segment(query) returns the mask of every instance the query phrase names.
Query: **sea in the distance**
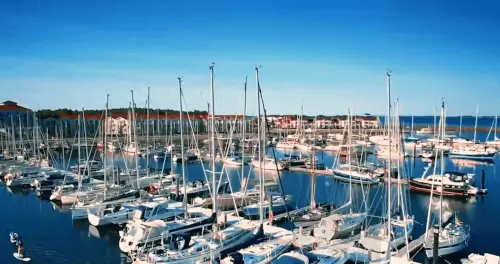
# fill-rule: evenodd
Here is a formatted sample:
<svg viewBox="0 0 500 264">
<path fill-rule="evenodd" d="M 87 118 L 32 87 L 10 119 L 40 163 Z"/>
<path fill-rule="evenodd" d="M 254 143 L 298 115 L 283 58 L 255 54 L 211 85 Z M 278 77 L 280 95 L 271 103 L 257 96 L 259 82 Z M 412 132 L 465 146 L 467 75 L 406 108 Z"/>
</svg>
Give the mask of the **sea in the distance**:
<svg viewBox="0 0 500 264">
<path fill-rule="evenodd" d="M 72 222 L 70 211 L 62 211 L 49 201 L 39 200 L 33 192 L 14 193 L 4 186 L 0 186 L 0 200 L 2 211 L 0 218 L 0 264 L 19 263 L 11 254 L 17 249 L 9 241 L 9 230 L 17 231 L 23 239 L 27 256 L 32 258 L 32 263 L 41 264 L 108 264 L 128 263 L 127 257 L 121 254 L 118 248 L 118 236 L 117 231 L 93 228 L 85 221 Z M 486 174 L 486 186 L 490 193 L 484 197 L 475 197 L 468 199 L 444 199 L 444 212 L 457 212 L 459 218 L 471 227 L 471 236 L 468 248 L 459 254 L 445 258 L 439 263 L 460 263 L 459 259 L 471 253 L 490 253 L 500 255 L 500 248 L 495 242 L 500 235 L 500 229 L 497 225 L 500 220 L 500 213 L 497 209 L 497 202 L 500 198 L 500 180 L 497 173 L 500 169 L 500 159 L 497 154 L 496 164 L 475 164 L 471 162 L 459 162 L 446 159 L 446 169 L 476 173 L 476 183 L 480 184 L 482 168 Z M 293 196 L 298 207 L 309 204 L 310 178 L 307 174 L 293 172 L 283 172 L 281 178 L 285 192 Z M 316 202 L 332 201 L 339 206 L 347 200 L 348 184 L 337 182 L 326 176 L 317 176 Z M 414 239 L 424 232 L 429 198 L 425 195 L 410 193 L 410 212 L 415 216 L 417 224 L 413 234 Z M 367 203 L 372 213 L 378 212 L 386 189 L 383 185 L 371 188 Z M 406 161 L 411 176 L 421 176 L 424 170 L 424 162 L 419 159 Z M 189 165 L 185 168 L 190 179 L 204 179 L 203 168 L 199 165 Z M 234 188 L 239 188 L 240 169 L 227 169 Z M 330 154 L 318 152 L 317 156 L 323 159 L 328 168 L 335 162 Z M 361 206 L 361 187 L 354 185 L 356 196 L 355 203 Z M 419 253 L 415 259 L 422 263 L 426 262 L 424 254 Z M 484 141 L 487 133 L 478 133 L 478 139 Z M 150 160 L 150 167 L 161 167 L 161 165 Z M 435 208 L 438 203 L 436 198 L 430 205 Z M 272 178 L 277 174 L 271 173 L 265 177 Z M 143 158 L 140 166 L 145 166 L 146 162 Z M 245 174 L 250 173 L 250 168 L 245 168 Z M 472 137 L 471 132 L 463 136 Z M 180 166 L 176 166 L 176 171 L 180 170 Z M 283 154 L 277 150 L 278 156 Z"/>
</svg>

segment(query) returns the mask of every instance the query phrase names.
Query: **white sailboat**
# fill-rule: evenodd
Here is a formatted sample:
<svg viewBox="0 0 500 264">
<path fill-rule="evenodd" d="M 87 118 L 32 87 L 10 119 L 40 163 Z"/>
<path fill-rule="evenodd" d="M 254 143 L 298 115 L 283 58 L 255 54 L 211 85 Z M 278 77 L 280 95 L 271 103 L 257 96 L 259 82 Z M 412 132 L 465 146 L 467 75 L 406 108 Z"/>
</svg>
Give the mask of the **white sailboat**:
<svg viewBox="0 0 500 264">
<path fill-rule="evenodd" d="M 223 263 L 234 263 L 235 257 L 238 259 L 240 263 L 249 264 L 267 264 L 277 259 L 279 256 L 287 251 L 292 247 L 295 240 L 295 235 L 291 231 L 281 228 L 272 226 L 273 218 L 274 215 L 271 201 L 269 204 L 270 209 L 268 211 L 269 218 L 268 225 L 264 225 L 264 235 L 266 240 L 257 245 L 252 245 L 246 248 L 242 249 L 221 261 Z M 263 225 L 266 213 L 264 209 L 264 190 L 261 188 L 260 200 L 258 204 L 260 213 L 260 226 Z M 256 77 L 258 100 L 258 114 L 260 118 L 260 111 L 261 93 L 259 79 L 258 68 L 255 68 L 256 72 Z M 259 175 L 260 185 L 263 186 L 264 180 L 263 167 L 259 166 L 260 171 Z M 261 148 L 263 144 L 262 131 L 259 126 L 258 132 L 259 144 Z M 262 158 L 258 160 L 262 163 Z"/>
<path fill-rule="evenodd" d="M 496 115 L 494 121 L 494 125 L 493 130 L 494 128 L 493 140 L 489 140 L 485 142 L 487 143 L 485 144 L 497 147 L 500 147 L 500 138 L 497 137 L 498 123 L 498 115 Z"/>
<path fill-rule="evenodd" d="M 439 222 L 435 229 L 437 229 L 439 233 L 438 248 L 438 256 L 443 256 L 455 253 L 461 251 L 467 246 L 470 235 L 470 227 L 462 224 L 457 218 L 455 214 L 449 219 L 443 223 L 443 193 L 440 194 L 439 218 Z M 427 257 L 437 257 L 433 256 L 434 238 L 433 232 L 428 232 L 431 219 L 431 207 L 430 205 L 428 211 L 424 246 Z M 441 175 L 444 175 L 445 169 L 445 164 L 444 159 L 441 159 Z M 441 129 L 440 133 L 441 137 L 444 137 L 444 124 L 441 124 Z M 429 200 L 429 204 L 431 204 L 434 191 L 431 190 Z M 442 106 L 442 116 L 444 116 L 445 111 L 444 109 L 445 105 L 443 99 Z M 439 181 L 440 188 L 443 189 L 443 181 Z M 431 186 L 431 189 L 434 190 L 434 186 Z M 436 170 L 434 166 L 434 175 Z"/>
<path fill-rule="evenodd" d="M 226 254 L 233 249 L 243 247 L 261 236 L 262 230 L 262 225 L 257 225 L 247 220 L 242 220 L 220 231 L 214 225 L 211 236 L 191 236 L 180 233 L 166 233 L 162 241 L 162 245 L 158 247 L 148 248 L 142 248 L 135 257 L 135 262 L 139 264 L 147 264 L 152 263 L 159 264 L 188 263 L 203 262 L 212 260 L 216 257 Z M 216 216 L 218 211 L 216 195 L 217 185 L 215 167 L 215 136 L 214 132 L 215 128 L 214 119 L 214 89 L 213 84 L 214 76 L 214 65 L 210 66 L 211 74 L 211 135 L 211 142 L 210 146 L 212 161 L 211 167 L 212 173 L 212 180 L 213 212 Z"/>
<path fill-rule="evenodd" d="M 351 258 L 366 263 L 392 263 L 391 260 L 394 257 L 392 253 L 396 251 L 401 246 L 408 243 L 408 240 L 412 233 L 414 224 L 413 217 L 406 212 L 405 201 L 400 184 L 398 184 L 397 193 L 397 208 L 400 213 L 394 217 L 392 213 L 393 209 L 392 200 L 393 198 L 391 194 L 392 189 L 391 182 L 387 180 L 387 219 L 380 224 L 370 228 L 362 233 L 358 243 L 362 248 L 356 246 Z M 390 80 L 390 73 L 387 73 L 388 115 L 388 123 L 389 155 L 391 155 L 392 143 L 391 111 Z M 398 140 L 396 145 L 398 153 L 402 152 L 401 147 L 402 139 L 397 135 Z M 392 168 L 392 162 L 390 158 L 388 161 L 388 169 Z M 403 171 L 398 171 L 398 178 L 402 178 Z M 400 160 L 398 160 L 398 167 L 401 168 Z"/>
</svg>

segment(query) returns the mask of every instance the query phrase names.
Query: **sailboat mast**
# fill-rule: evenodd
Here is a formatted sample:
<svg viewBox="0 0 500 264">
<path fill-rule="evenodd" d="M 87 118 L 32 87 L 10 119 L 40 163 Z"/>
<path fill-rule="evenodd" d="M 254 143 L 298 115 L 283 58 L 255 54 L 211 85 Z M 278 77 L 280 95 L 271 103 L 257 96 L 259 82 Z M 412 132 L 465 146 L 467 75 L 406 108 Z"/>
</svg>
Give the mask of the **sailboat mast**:
<svg viewBox="0 0 500 264">
<path fill-rule="evenodd" d="M 243 121 L 242 128 L 242 142 L 243 146 L 242 151 L 242 164 L 241 177 L 244 177 L 244 170 L 245 154 L 244 156 L 245 151 L 245 147 L 246 129 L 246 122 L 247 94 L 247 80 L 248 76 L 245 76 L 244 93 L 244 105 L 242 121 Z"/>
<path fill-rule="evenodd" d="M 102 147 L 103 154 L 103 158 L 104 176 L 104 182 L 106 186 L 107 180 L 107 156 L 106 158 L 107 150 L 107 138 L 108 118 L 109 98 L 109 94 L 107 94 L 106 105 L 104 119 L 104 128 L 103 135 L 104 133 L 103 142 L 103 149 Z M 107 188 L 104 188 L 104 199 L 106 199 L 107 193 Z"/>
<path fill-rule="evenodd" d="M 388 160 L 388 166 L 387 171 L 389 172 L 387 176 L 390 177 L 390 174 L 392 166 L 391 161 L 392 157 L 391 152 L 392 148 L 391 122 L 391 92 L 390 87 L 391 71 L 386 72 L 387 78 L 387 87 L 388 109 L 388 145 L 389 149 L 388 150 L 389 159 Z M 387 216 L 388 246 L 387 254 L 390 256 L 391 252 L 391 235 L 392 231 L 391 222 L 391 207 L 392 209 L 391 200 L 391 182 L 389 178 L 387 184 L 387 198 L 388 196 L 387 205 Z"/>
<path fill-rule="evenodd" d="M 475 120 L 474 135 L 474 144 L 476 144 L 477 129 L 478 121 L 478 117 L 479 105 L 476 105 L 476 113 Z"/>
<path fill-rule="evenodd" d="M 80 164 L 81 158 L 81 147 L 78 145 L 78 149 L 77 153 L 78 157 L 78 161 L 77 165 L 78 169 L 78 178 L 79 190 L 80 188 L 82 183 L 81 174 Z M 81 138 L 81 117 L 82 116 L 78 115 L 77 123 L 78 131 L 77 130 L 78 143 L 79 145 L 80 144 Z"/>
<path fill-rule="evenodd" d="M 412 116 L 411 121 L 411 134 L 410 134 L 413 138 L 414 134 L 414 116 Z M 399 114 L 398 117 L 399 119 Z"/>
<path fill-rule="evenodd" d="M 463 114 L 461 113 L 460 117 L 459 132 L 459 137 L 461 137 L 462 129 L 462 124 Z"/>
<path fill-rule="evenodd" d="M 315 179 L 316 173 L 315 175 L 316 169 L 316 152 L 314 148 L 312 151 L 312 158 L 311 178 L 311 188 L 310 207 L 311 209 L 315 209 L 316 206 L 315 201 Z M 316 124 L 316 117 L 315 119 L 313 124 Z M 316 128 L 314 125 L 314 132 L 316 132 Z"/>
<path fill-rule="evenodd" d="M 437 133 L 437 126 L 436 128 L 437 120 L 436 106 L 434 106 L 434 115 L 433 130 L 434 137 L 435 139 L 437 135 L 436 131 Z"/>
<path fill-rule="evenodd" d="M 349 107 L 348 109 L 348 156 L 348 160 L 349 180 L 349 202 L 352 203 L 352 155 L 352 134 L 351 136 L 352 130 L 351 113 Z M 350 206 L 350 212 L 352 215 L 352 206 Z"/>
<path fill-rule="evenodd" d="M 441 120 L 443 120 L 441 127 L 441 137 L 444 141 L 445 130 L 444 126 L 445 122 L 445 104 L 444 99 L 442 99 L 441 114 Z M 440 200 L 439 219 L 439 224 L 440 228 L 442 224 L 442 216 L 443 200 L 443 196 L 441 191 Z M 444 158 L 441 158 L 441 162 L 440 167 L 441 175 L 444 175 L 445 163 Z M 441 190 L 443 187 L 443 181 L 441 181 Z M 443 151 L 443 148 L 441 148 L 441 151 Z M 444 157 L 442 154 L 441 157 Z"/>
<path fill-rule="evenodd" d="M 149 177 L 149 154 L 149 137 L 150 119 L 150 87 L 148 87 L 147 96 L 147 113 L 146 120 L 147 118 L 146 127 L 146 148 L 148 152 L 148 157 L 146 160 L 147 177 Z"/>
<path fill-rule="evenodd" d="M 139 145 L 137 141 L 137 123 L 135 111 L 136 104 L 135 103 L 133 90 L 131 90 L 132 102 L 132 106 L 133 134 L 133 139 L 135 146 L 135 151 L 134 155 L 135 157 L 136 176 L 137 188 L 140 189 L 140 180 L 138 155 L 138 149 Z"/>
<path fill-rule="evenodd" d="M 215 169 L 216 171 L 215 162 L 215 135 L 214 131 L 215 123 L 214 90 L 214 62 L 209 67 L 211 73 L 210 80 L 210 101 L 211 99 L 210 108 L 210 114 L 209 114 L 211 130 L 210 134 L 210 138 L 211 142 L 210 147 L 212 178 L 212 190 L 213 208 L 213 212 L 217 214 L 217 193 L 218 195 L 216 176 Z"/>
<path fill-rule="evenodd" d="M 494 139 L 492 140 L 496 140 L 497 138 L 497 132 L 498 116 L 498 112 L 495 117 L 495 126 L 494 135 Z"/>
<path fill-rule="evenodd" d="M 260 214 L 260 223 L 263 223 L 264 219 L 264 213 L 263 206 L 262 206 L 264 202 L 264 190 L 263 171 L 262 166 L 263 168 L 263 160 L 262 162 L 263 154 L 262 143 L 261 118 L 261 110 L 259 84 L 259 68 L 255 66 L 257 99 L 258 120 L 257 125 L 257 127 L 259 144 L 258 148 L 259 152 L 258 154 L 259 164 L 259 174 L 260 194 L 259 201 L 260 205 L 259 210 Z"/>
<path fill-rule="evenodd" d="M 187 179 L 185 171 L 185 153 L 184 146 L 183 119 L 182 88 L 182 78 L 178 76 L 179 96 L 180 111 L 179 120 L 180 131 L 181 143 L 181 158 L 182 160 L 181 165 L 183 184 L 183 206 L 186 212 L 187 212 Z M 187 219 L 187 213 L 186 215 L 185 213 L 186 217 Z"/>
</svg>

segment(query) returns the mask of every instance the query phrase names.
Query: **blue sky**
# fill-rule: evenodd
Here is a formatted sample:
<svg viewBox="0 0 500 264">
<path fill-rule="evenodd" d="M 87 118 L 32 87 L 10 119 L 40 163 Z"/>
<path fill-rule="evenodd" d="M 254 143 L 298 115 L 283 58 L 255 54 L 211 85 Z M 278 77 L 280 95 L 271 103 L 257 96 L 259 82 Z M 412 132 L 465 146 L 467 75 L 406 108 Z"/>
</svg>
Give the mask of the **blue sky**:
<svg viewBox="0 0 500 264">
<path fill-rule="evenodd" d="M 268 113 L 299 113 L 302 103 L 306 114 L 341 114 L 351 108 L 357 113 L 385 114 L 386 110 L 385 69 L 393 69 L 392 96 L 400 99 L 401 114 L 431 115 L 443 96 L 446 100 L 449 115 L 474 114 L 478 103 L 481 115 L 493 115 L 499 110 L 500 90 L 500 33 L 500 4 L 485 0 L 478 4 L 460 0 L 427 1 L 277 1 L 265 0 L 243 1 L 60 1 L 1 1 L 0 6 L 0 100 L 14 100 L 33 109 L 52 108 L 102 108 L 109 92 L 111 107 L 126 107 L 131 99 L 130 90 L 134 89 L 137 105 L 145 104 L 147 87 L 151 87 L 151 107 L 178 109 L 177 76 L 184 77 L 185 109 L 205 109 L 209 98 L 209 63 L 216 62 L 216 113 L 242 113 L 244 75 L 249 75 L 248 114 L 256 113 L 254 65 L 261 65 L 261 84 Z"/>
</svg>

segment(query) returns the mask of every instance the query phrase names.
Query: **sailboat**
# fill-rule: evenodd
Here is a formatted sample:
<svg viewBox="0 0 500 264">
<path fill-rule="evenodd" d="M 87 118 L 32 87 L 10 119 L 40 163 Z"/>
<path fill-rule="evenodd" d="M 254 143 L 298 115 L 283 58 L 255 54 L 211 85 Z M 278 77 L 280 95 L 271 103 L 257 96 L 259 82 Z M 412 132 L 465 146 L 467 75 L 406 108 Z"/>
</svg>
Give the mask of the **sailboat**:
<svg viewBox="0 0 500 264">
<path fill-rule="evenodd" d="M 391 194 L 392 190 L 391 182 L 387 180 L 387 189 L 386 193 L 387 199 L 387 218 L 380 224 L 373 226 L 362 232 L 359 241 L 356 242 L 354 249 L 360 249 L 353 252 L 354 258 L 365 263 L 391 263 L 392 253 L 398 248 L 408 242 L 408 238 L 412 235 L 414 224 L 413 217 L 406 212 L 405 201 L 400 183 L 398 184 L 397 193 L 397 206 L 392 205 L 393 198 Z M 402 152 L 401 147 L 402 140 L 399 133 L 392 135 L 391 119 L 392 121 L 391 108 L 390 85 L 390 72 L 387 73 L 388 107 L 387 129 L 389 144 L 389 155 L 391 155 L 393 137 L 397 138 L 397 155 Z M 401 174 L 405 174 L 403 169 L 398 172 L 398 179 L 402 178 Z M 393 207 L 397 207 L 397 215 L 392 215 Z M 388 159 L 388 168 L 392 167 L 392 160 Z M 402 168 L 401 160 L 398 160 L 398 168 Z M 396 132 L 398 127 L 396 125 Z"/>
<path fill-rule="evenodd" d="M 436 183 L 440 186 L 440 190 L 435 190 L 440 193 L 439 224 L 435 228 L 439 230 L 438 256 L 443 256 L 455 253 L 460 251 L 467 247 L 468 241 L 470 237 L 470 227 L 463 224 L 459 221 L 454 213 L 451 218 L 444 222 L 443 221 L 442 213 L 443 207 L 443 180 Z M 425 238 L 424 245 L 427 257 L 437 257 L 433 256 L 434 236 L 433 232 L 429 232 L 429 228 L 431 215 L 431 206 L 429 206 L 428 212 Z M 445 170 L 445 164 L 444 159 L 441 159 L 441 175 L 443 175 Z M 441 124 L 441 137 L 444 137 L 444 124 Z M 429 202 L 431 205 L 434 191 L 431 191 Z M 442 116 L 444 116 L 444 110 L 445 104 L 443 99 L 442 106 Z"/>
<path fill-rule="evenodd" d="M 222 260 L 221 263 L 235 263 L 258 264 L 268 264 L 275 260 L 282 254 L 289 250 L 292 246 L 296 236 L 291 231 L 281 228 L 272 226 L 274 215 L 272 206 L 274 205 L 271 201 L 268 205 L 269 206 L 268 213 L 269 218 L 268 225 L 264 225 L 264 235 L 266 240 L 257 245 L 252 245 L 246 248 L 242 249 Z M 259 206 L 260 225 L 263 225 L 266 213 L 263 209 L 264 203 L 264 191 L 261 187 L 260 191 L 261 191 Z M 260 118 L 261 91 L 259 81 L 258 68 L 255 68 L 256 74 L 256 79 L 258 95 L 258 115 Z M 261 186 L 264 184 L 264 179 L 263 166 L 258 166 L 260 174 L 258 174 Z M 258 133 L 259 144 L 262 146 L 262 131 L 259 126 Z"/>
<path fill-rule="evenodd" d="M 184 161 L 181 165 L 182 179 L 175 179 L 174 187 L 175 197 L 178 200 L 182 200 L 182 206 L 184 209 L 184 218 L 169 221 L 161 219 L 150 221 L 141 217 L 128 223 L 124 230 L 120 232 L 119 248 L 123 252 L 131 254 L 139 249 L 147 250 L 146 246 L 157 245 L 163 243 L 164 234 L 170 234 L 181 231 L 186 234 L 196 233 L 208 227 L 211 227 L 216 220 L 216 214 L 208 210 L 188 206 L 189 192 L 185 164 Z M 183 121 L 182 102 L 182 83 L 181 78 L 178 78 L 179 90 L 180 114 L 181 125 Z M 183 126 L 180 126 L 181 155 L 184 155 L 184 135 Z M 148 256 L 137 256 L 144 261 L 148 261 Z M 183 186 L 181 187 L 181 180 Z"/>
<path fill-rule="evenodd" d="M 313 234 L 315 237 L 323 239 L 327 241 L 337 238 L 352 234 L 354 232 L 358 231 L 366 220 L 367 214 L 366 201 L 365 204 L 365 212 L 357 213 L 353 212 L 352 207 L 352 191 L 353 175 L 349 172 L 349 201 L 344 205 L 334 211 L 326 217 L 322 218 L 318 226 L 314 227 Z M 349 125 L 348 132 L 348 143 L 350 146 L 352 140 L 351 125 Z M 352 156 L 349 152 L 347 164 L 349 167 L 352 163 L 351 156 Z M 342 213 L 346 208 L 350 209 L 348 213 Z M 348 115 L 350 118 L 350 109 Z"/>
<path fill-rule="evenodd" d="M 292 195 L 283 195 L 269 192 L 264 194 L 266 199 L 262 200 L 259 202 L 245 206 L 242 209 L 243 213 L 246 217 L 251 218 L 259 216 L 261 212 L 262 207 L 265 215 L 271 214 L 277 214 L 286 212 L 292 200 Z M 259 119 L 258 126 L 258 154 L 252 163 L 255 169 L 257 169 L 259 177 L 264 177 L 265 171 L 270 170 L 277 172 L 282 169 L 276 161 L 275 158 L 267 158 L 265 154 L 265 144 L 263 141 L 266 134 L 266 130 L 265 119 Z M 259 114 L 261 105 L 260 101 L 261 99 L 260 94 L 258 94 L 258 110 Z M 258 188 L 262 191 L 264 190 L 265 182 L 261 182 Z"/>
<path fill-rule="evenodd" d="M 453 147 L 453 149 L 449 152 L 448 156 L 451 158 L 462 159 L 485 160 L 490 160 L 494 158 L 497 152 L 495 148 L 490 147 L 486 144 L 478 144 L 476 135 L 477 135 L 478 116 L 479 106 L 476 106 L 476 114 L 474 132 L 474 138 L 472 144 L 462 144 Z"/>
<path fill-rule="evenodd" d="M 373 184 L 381 182 L 379 177 L 384 174 L 380 174 L 376 171 L 358 166 L 352 166 L 352 153 L 350 150 L 348 153 L 348 163 L 340 165 L 332 169 L 333 175 L 332 177 L 338 180 L 347 182 L 351 183 L 368 184 Z M 348 145 L 350 149 L 352 145 L 352 125 L 350 111 L 348 117 Z"/>
<path fill-rule="evenodd" d="M 262 224 L 256 226 L 255 224 L 247 220 L 241 220 L 219 231 L 216 222 L 213 228 L 211 236 L 202 235 L 200 236 L 190 236 L 180 232 L 173 232 L 165 233 L 161 246 L 150 248 L 142 248 L 135 257 L 135 262 L 139 264 L 153 263 L 157 264 L 170 263 L 187 263 L 204 262 L 209 261 L 252 243 L 262 236 Z M 213 214 L 217 216 L 217 195 L 215 191 L 217 188 L 217 182 L 215 169 L 215 136 L 214 132 L 215 128 L 214 119 L 214 88 L 213 82 L 214 78 L 213 65 L 210 66 L 211 74 L 211 123 L 211 141 L 210 152 L 212 160 L 211 164 L 212 180 Z"/>
<path fill-rule="evenodd" d="M 493 140 L 486 141 L 486 144 L 489 145 L 497 147 L 500 147 L 500 138 L 497 137 L 498 123 L 498 115 L 496 115 L 494 121 L 494 131 Z"/>
</svg>

